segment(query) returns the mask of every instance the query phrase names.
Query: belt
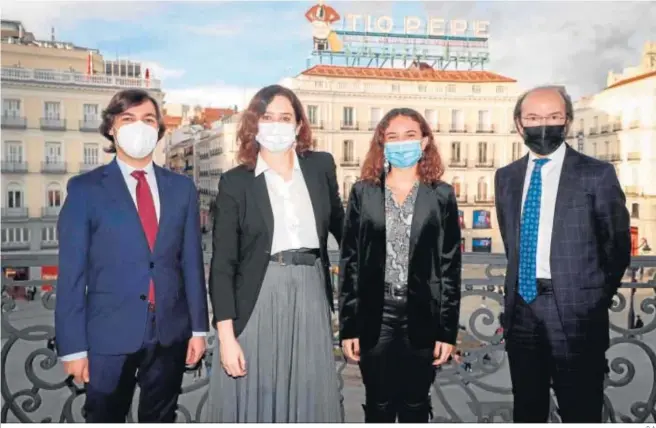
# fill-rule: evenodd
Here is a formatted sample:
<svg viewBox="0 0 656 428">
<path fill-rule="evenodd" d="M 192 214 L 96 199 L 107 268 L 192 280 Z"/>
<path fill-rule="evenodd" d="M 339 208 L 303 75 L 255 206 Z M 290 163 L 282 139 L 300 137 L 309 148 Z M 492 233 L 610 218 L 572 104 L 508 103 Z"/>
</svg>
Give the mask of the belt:
<svg viewBox="0 0 656 428">
<path fill-rule="evenodd" d="M 385 282 L 384 286 L 385 296 L 394 300 L 405 300 L 407 297 L 407 284 Z"/>
<path fill-rule="evenodd" d="M 270 257 L 270 261 L 284 265 L 294 265 L 313 266 L 318 258 L 320 258 L 320 253 L 318 249 L 302 249 L 298 250 L 289 250 L 276 253 Z"/>
</svg>

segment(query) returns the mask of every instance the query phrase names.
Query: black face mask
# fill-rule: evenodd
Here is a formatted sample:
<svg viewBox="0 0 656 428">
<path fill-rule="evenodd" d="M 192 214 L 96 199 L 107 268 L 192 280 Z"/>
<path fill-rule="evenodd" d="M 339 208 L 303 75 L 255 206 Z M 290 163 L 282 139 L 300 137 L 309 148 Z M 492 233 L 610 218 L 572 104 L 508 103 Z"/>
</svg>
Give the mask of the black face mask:
<svg viewBox="0 0 656 428">
<path fill-rule="evenodd" d="M 533 152 L 539 155 L 545 156 L 550 154 L 557 150 L 564 141 L 565 135 L 565 129 L 566 125 L 550 125 L 546 126 L 540 126 L 524 127 L 524 141 L 527 147 Z"/>
</svg>

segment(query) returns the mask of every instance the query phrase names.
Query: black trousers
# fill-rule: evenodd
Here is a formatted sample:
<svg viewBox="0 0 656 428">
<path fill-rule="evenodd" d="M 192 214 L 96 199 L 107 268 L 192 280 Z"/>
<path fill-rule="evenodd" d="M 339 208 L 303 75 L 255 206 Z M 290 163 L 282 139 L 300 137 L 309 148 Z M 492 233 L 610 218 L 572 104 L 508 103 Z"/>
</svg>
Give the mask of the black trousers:
<svg viewBox="0 0 656 428">
<path fill-rule="evenodd" d="M 429 391 L 431 385 L 435 377 L 435 369 L 433 365 L 433 349 L 414 349 L 409 342 L 407 331 L 406 302 L 386 299 L 383 311 L 383 316 L 379 341 L 373 348 L 361 351 L 359 364 L 366 392 L 365 423 L 393 423 L 397 420 L 402 423 L 429 423 L 431 409 Z"/>
<path fill-rule="evenodd" d="M 548 421 L 550 406 L 550 390 L 553 386 L 561 416 L 563 423 L 602 423 L 603 387 L 607 365 L 604 350 L 594 350 L 592 342 L 588 352 L 583 355 L 572 353 L 561 324 L 553 294 L 548 292 L 539 296 L 529 305 L 518 295 L 514 312 L 514 321 L 506 341 L 514 399 L 513 422 L 518 423 L 544 423 Z"/>
</svg>

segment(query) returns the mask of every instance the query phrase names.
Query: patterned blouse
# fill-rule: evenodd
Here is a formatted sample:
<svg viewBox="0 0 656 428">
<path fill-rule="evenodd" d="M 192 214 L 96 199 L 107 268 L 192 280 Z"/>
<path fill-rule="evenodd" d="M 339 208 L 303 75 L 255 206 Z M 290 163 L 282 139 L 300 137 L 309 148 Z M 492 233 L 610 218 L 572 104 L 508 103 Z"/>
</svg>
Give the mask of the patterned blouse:
<svg viewBox="0 0 656 428">
<path fill-rule="evenodd" d="M 385 282 L 399 285 L 401 284 L 406 285 L 408 280 L 409 250 L 410 235 L 416 197 L 417 197 L 418 183 L 416 181 L 402 205 L 399 206 L 393 197 L 393 192 L 385 185 L 385 192 L 386 234 L 386 259 Z"/>
</svg>

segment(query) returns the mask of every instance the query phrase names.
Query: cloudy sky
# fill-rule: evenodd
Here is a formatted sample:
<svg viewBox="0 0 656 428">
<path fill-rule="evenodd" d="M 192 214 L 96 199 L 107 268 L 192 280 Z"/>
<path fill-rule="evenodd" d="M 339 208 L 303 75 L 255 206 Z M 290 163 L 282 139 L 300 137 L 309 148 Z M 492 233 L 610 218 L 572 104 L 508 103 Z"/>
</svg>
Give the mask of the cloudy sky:
<svg viewBox="0 0 656 428">
<path fill-rule="evenodd" d="M 149 62 L 157 78 L 162 78 L 168 101 L 217 106 L 243 105 L 256 89 L 296 74 L 305 69 L 312 46 L 311 27 L 304 17 L 305 11 L 316 2 L 277 1 L 273 2 L 238 1 L 230 2 L 67 2 L 46 2 L 2 0 L 2 19 L 22 20 L 24 25 L 39 38 L 48 39 L 53 26 L 57 39 L 100 50 L 108 58 L 120 57 Z M 637 64 L 644 42 L 648 40 L 656 41 L 656 2 L 584 2 L 548 1 L 467 2 L 399 1 L 393 2 L 343 1 L 326 1 L 343 16 L 350 13 L 391 16 L 396 19 L 409 15 L 450 19 L 490 20 L 490 63 L 486 69 L 517 79 L 522 87 L 550 83 L 566 84 L 575 98 L 598 91 L 604 86 L 608 72 Z"/>
</svg>

